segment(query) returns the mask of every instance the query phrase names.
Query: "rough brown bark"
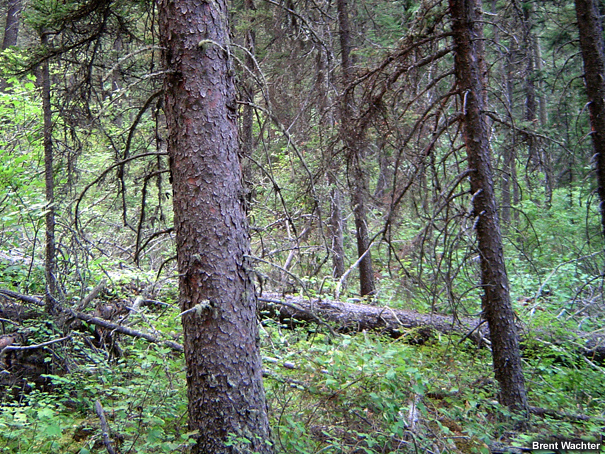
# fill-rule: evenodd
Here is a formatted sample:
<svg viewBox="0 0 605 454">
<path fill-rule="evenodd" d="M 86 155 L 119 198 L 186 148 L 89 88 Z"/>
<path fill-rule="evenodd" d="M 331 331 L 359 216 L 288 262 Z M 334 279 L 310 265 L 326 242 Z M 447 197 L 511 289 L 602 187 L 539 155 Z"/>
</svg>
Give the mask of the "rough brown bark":
<svg viewBox="0 0 605 454">
<path fill-rule="evenodd" d="M 455 71 L 463 110 L 464 136 L 467 152 L 473 206 L 480 259 L 481 281 L 484 292 L 482 304 L 482 313 L 488 324 L 492 341 L 493 365 L 496 379 L 500 386 L 501 404 L 521 410 L 527 411 L 527 400 L 521 363 L 517 332 L 509 292 L 509 287 L 503 253 L 503 248 L 493 181 L 488 128 L 485 112 L 487 99 L 485 84 L 485 69 L 482 26 L 480 20 L 481 0 L 449 0 L 450 12 L 452 19 L 452 30 L 455 49 Z"/>
<path fill-rule="evenodd" d="M 368 210 L 367 206 L 368 188 L 362 166 L 365 145 L 364 132 L 356 129 L 353 120 L 356 116 L 356 110 L 353 92 L 348 85 L 352 81 L 353 68 L 350 56 L 351 49 L 350 26 L 347 0 L 337 0 L 339 34 L 341 49 L 341 61 L 345 88 L 341 102 L 340 118 L 341 124 L 341 134 L 347 158 L 348 178 L 356 230 L 358 257 L 363 257 L 359 263 L 360 293 L 363 296 L 375 293 L 375 282 L 371 254 L 368 250 L 370 246 L 369 232 L 367 218 Z"/>
<path fill-rule="evenodd" d="M 161 0 L 159 16 L 160 34 L 164 65 L 168 73 L 165 80 L 165 109 L 168 131 L 168 146 L 173 182 L 176 243 L 178 258 L 180 303 L 183 313 L 184 344 L 187 372 L 190 429 L 199 431 L 199 438 L 192 452 L 199 453 L 273 452 L 262 380 L 256 314 L 256 297 L 247 260 L 249 241 L 238 152 L 235 93 L 228 38 L 228 10 L 226 1 L 200 2 L 193 0 Z M 225 444 L 231 437 L 246 438 L 250 443 Z"/>
<path fill-rule="evenodd" d="M 593 0 L 576 0 L 575 2 L 582 54 L 584 63 L 584 75 L 589 104 L 590 119 L 592 128 L 591 136 L 595 155 L 595 161 L 597 184 L 597 189 L 600 201 L 600 210 L 603 233 L 605 236 L 605 79 L 605 57 L 603 49 L 602 26 L 597 3 Z"/>
</svg>

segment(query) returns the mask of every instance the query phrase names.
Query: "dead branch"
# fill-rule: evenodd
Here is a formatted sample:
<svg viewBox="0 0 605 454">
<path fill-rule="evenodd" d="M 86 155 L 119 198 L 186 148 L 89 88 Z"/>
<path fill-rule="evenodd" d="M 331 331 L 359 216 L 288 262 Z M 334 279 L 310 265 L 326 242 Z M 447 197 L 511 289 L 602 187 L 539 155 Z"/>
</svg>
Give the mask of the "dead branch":
<svg viewBox="0 0 605 454">
<path fill-rule="evenodd" d="M 133 337 L 144 339 L 152 343 L 161 344 L 180 352 L 185 351 L 182 345 L 172 341 L 164 340 L 158 338 L 150 334 L 135 330 L 131 328 L 99 318 L 93 316 L 89 314 L 73 312 L 73 315 L 80 320 Z"/>
<path fill-rule="evenodd" d="M 45 306 L 45 302 L 37 298 L 26 295 L 21 294 L 7 289 L 0 289 L 0 295 L 3 295 L 12 299 L 18 300 L 29 304 L 33 304 L 43 307 Z"/>
<path fill-rule="evenodd" d="M 573 422 L 584 421 L 594 421 L 605 422 L 605 418 L 601 418 L 582 414 L 577 414 L 560 411 L 538 407 L 530 406 L 529 411 L 533 414 L 540 417 L 549 417 L 560 420 L 575 421 Z"/>
<path fill-rule="evenodd" d="M 99 318 L 89 314 L 67 309 L 62 309 L 63 313 L 74 318 L 117 332 L 133 337 L 144 339 L 152 343 L 164 345 L 172 349 L 180 352 L 184 351 L 183 346 L 175 342 L 161 339 L 147 333 L 135 330 L 131 328 Z M 45 305 L 44 301 L 37 298 L 25 295 L 5 289 L 0 289 L 0 294 L 4 295 L 17 300 L 30 304 L 41 306 Z"/>
<path fill-rule="evenodd" d="M 10 351 L 27 350 L 31 350 L 43 348 L 47 346 L 67 340 L 72 337 L 69 335 L 61 338 L 56 339 L 39 344 L 23 346 L 9 344 L 9 345 L 0 350 L 0 354 Z"/>
<path fill-rule="evenodd" d="M 93 289 L 90 293 L 83 298 L 76 307 L 75 310 L 78 312 L 84 310 L 90 303 L 93 299 L 97 297 L 99 293 L 103 290 L 105 286 L 107 281 L 103 278 Z"/>
</svg>

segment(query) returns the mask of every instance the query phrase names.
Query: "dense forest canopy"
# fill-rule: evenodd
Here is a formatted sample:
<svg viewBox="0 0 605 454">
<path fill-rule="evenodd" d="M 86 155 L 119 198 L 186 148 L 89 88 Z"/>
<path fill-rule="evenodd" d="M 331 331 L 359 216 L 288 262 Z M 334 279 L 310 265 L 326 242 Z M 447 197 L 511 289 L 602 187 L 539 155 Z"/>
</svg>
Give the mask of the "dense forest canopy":
<svg viewBox="0 0 605 454">
<path fill-rule="evenodd" d="M 0 446 L 4 452 L 216 452 L 216 441 L 227 452 L 339 453 L 424 452 L 499 452 L 553 438 L 590 440 L 602 433 L 605 415 L 603 330 L 604 298 L 605 155 L 600 138 L 605 132 L 605 68 L 601 8 L 599 1 L 423 0 L 249 0 L 225 2 L 94 0 L 7 0 L 0 5 L 4 28 L 0 70 Z M 224 340 L 215 375 L 197 364 Z M 225 417 L 224 406 L 244 381 L 249 388 Z M 248 382 L 224 371 L 227 359 L 254 378 Z M 228 322 L 239 319 L 243 328 L 228 332 Z M 216 405 L 194 405 L 212 394 Z"/>
</svg>

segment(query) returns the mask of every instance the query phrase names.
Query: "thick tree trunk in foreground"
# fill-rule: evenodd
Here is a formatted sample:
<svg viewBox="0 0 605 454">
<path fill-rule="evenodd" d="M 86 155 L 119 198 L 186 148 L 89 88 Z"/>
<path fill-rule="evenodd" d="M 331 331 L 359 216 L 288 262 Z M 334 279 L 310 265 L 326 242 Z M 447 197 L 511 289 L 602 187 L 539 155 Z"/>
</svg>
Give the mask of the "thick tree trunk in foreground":
<svg viewBox="0 0 605 454">
<path fill-rule="evenodd" d="M 261 371 L 256 313 L 256 297 L 246 256 L 249 252 L 249 241 L 238 152 L 235 88 L 230 66 L 226 1 L 200 2 L 193 0 L 161 0 L 159 17 L 160 33 L 164 64 L 168 72 L 165 82 L 165 110 L 169 135 L 168 144 L 173 182 L 176 242 L 178 258 L 180 303 L 183 313 L 184 344 L 187 372 L 190 429 L 199 431 L 198 442 L 192 452 L 209 454 L 250 452 L 271 453 L 272 449 Z M 242 436 L 250 442 L 226 446 L 228 439 Z"/>
<path fill-rule="evenodd" d="M 605 79 L 605 57 L 603 48 L 602 27 L 597 3 L 593 0 L 576 0 L 575 2 L 582 54 L 584 63 L 586 92 L 589 100 L 589 108 L 592 131 L 591 135 L 594 151 L 598 193 L 600 201 L 600 209 L 602 228 L 605 236 Z"/>
<path fill-rule="evenodd" d="M 483 35 L 480 20 L 481 0 L 449 0 L 455 51 L 455 71 L 463 110 L 464 132 L 468 161 L 473 205 L 480 258 L 482 286 L 484 290 L 482 310 L 490 330 L 495 377 L 500 386 L 500 398 L 503 405 L 522 410 L 527 410 L 527 400 L 521 363 L 517 332 L 509 292 L 509 287 L 503 253 L 503 248 L 492 174 L 488 127 L 484 112 L 486 108 L 484 51 L 482 43 Z"/>
</svg>

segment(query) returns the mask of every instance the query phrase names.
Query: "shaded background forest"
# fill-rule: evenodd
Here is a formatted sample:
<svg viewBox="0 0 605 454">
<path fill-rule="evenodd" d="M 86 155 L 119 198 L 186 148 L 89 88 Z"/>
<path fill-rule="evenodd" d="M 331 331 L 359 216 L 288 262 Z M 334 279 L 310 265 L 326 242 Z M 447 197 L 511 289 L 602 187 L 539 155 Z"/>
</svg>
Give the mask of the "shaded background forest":
<svg viewBox="0 0 605 454">
<path fill-rule="evenodd" d="M 444 2 L 351 1 L 348 29 L 343 30 L 336 2 L 244 1 L 231 6 L 233 72 L 237 75 L 241 151 L 258 292 L 296 293 L 462 317 L 480 315 L 479 263 L 460 119 L 464 106 L 456 90 L 449 19 Z M 268 369 L 266 383 L 278 448 L 283 452 L 400 452 L 428 449 L 434 452 L 483 452 L 496 441 L 522 443 L 535 436 L 597 434 L 603 424 L 603 370 L 598 359 L 576 356 L 577 341 L 569 332 L 598 332 L 603 326 L 603 248 L 574 3 L 494 1 L 483 4 L 491 144 L 507 266 L 515 310 L 525 334 L 550 326 L 567 341 L 562 345 L 539 342 L 525 346 L 525 368 L 532 405 L 575 414 L 567 420 L 559 414 L 537 420 L 525 439 L 500 420 L 506 410 L 498 407 L 486 352 L 459 340 L 433 335 L 430 343 L 416 347 L 368 335 L 335 337 L 320 327 L 287 332 L 278 321 L 265 320 L 261 338 Z M 3 288 L 44 299 L 48 289 L 57 301 L 111 320 L 143 327 L 158 337 L 179 341 L 171 193 L 160 92 L 165 71 L 160 67 L 155 4 L 147 2 L 106 1 L 62 2 L 36 0 L 2 5 L 8 21 L 2 57 L 0 199 L 0 278 Z M 153 346 L 89 326 L 32 358 L 13 357 L 34 370 L 13 370 L 4 352 L 3 412 L 0 421 L 0 446 L 10 452 L 98 452 L 101 438 L 92 404 L 99 398 L 111 413 L 112 437 L 124 452 L 178 452 L 186 447 L 181 359 L 164 346 Z M 36 318 L 13 300 L 3 302 L 3 335 L 17 333 L 32 344 L 63 337 L 62 323 Z M 95 304 L 85 299 L 102 279 L 106 284 Z M 343 31 L 347 33 L 352 47 L 345 62 L 341 49 Z M 54 245 L 47 238 L 51 217 Z M 412 330 L 404 338 L 423 338 Z"/>
</svg>

